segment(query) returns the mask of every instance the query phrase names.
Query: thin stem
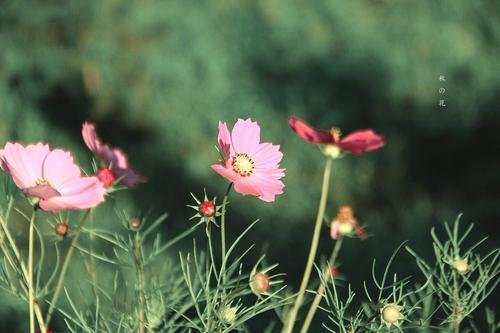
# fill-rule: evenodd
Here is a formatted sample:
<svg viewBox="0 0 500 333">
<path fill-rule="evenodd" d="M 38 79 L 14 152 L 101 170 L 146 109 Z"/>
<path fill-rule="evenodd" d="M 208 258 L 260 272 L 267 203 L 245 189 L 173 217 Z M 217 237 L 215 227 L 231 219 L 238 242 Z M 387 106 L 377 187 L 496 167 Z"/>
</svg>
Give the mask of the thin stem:
<svg viewBox="0 0 500 333">
<path fill-rule="evenodd" d="M 324 275 L 320 282 L 320 284 L 317 289 L 315 297 L 310 307 L 302 327 L 300 333 L 307 333 L 308 330 L 324 294 L 326 287 L 326 282 L 329 277 L 328 274 L 328 269 L 323 273 Z M 340 250 L 342 243 L 343 237 L 340 237 L 336 242 L 328 263 L 330 267 L 335 265 L 336 259 Z"/>
<path fill-rule="evenodd" d="M 145 296 L 144 277 L 144 272 L 142 264 L 141 240 L 138 231 L 133 237 L 133 249 L 134 259 L 136 270 L 137 285 L 139 296 L 139 307 L 138 311 L 139 323 L 138 329 L 139 333 L 144 333 L 146 321 L 145 314 L 146 300 Z"/>
<path fill-rule="evenodd" d="M 459 289 L 458 282 L 455 273 L 453 277 L 454 283 L 454 290 L 453 295 L 455 304 L 454 308 L 454 312 L 453 331 L 455 333 L 460 333 L 461 315 L 460 303 L 459 294 Z"/>
<path fill-rule="evenodd" d="M 226 207 L 229 193 L 232 187 L 233 183 L 230 183 L 225 193 L 222 205 L 221 220 L 221 248 L 222 264 L 221 271 L 223 286 L 225 286 L 226 280 L 225 278 L 226 274 L 226 242 L 225 227 Z"/>
<path fill-rule="evenodd" d="M 35 332 L 35 322 L 34 303 L 35 293 L 34 289 L 33 280 L 33 262 L 34 224 L 35 220 L 36 208 L 32 214 L 30 221 L 29 228 L 29 240 L 28 263 L 28 292 L 29 306 L 30 328 L 30 332 L 33 333 Z"/>
<path fill-rule="evenodd" d="M 43 314 L 42 313 L 39 305 L 37 301 L 35 299 L 34 302 L 34 310 L 40 329 L 41 333 L 46 333 L 47 331 L 47 327 L 44 322 Z"/>
<path fill-rule="evenodd" d="M 319 238 L 327 200 L 332 161 L 329 157 L 326 161 L 323 177 L 320 200 L 310 249 L 308 258 L 303 277 L 297 297 L 293 307 L 290 312 L 287 322 L 284 328 L 283 332 L 287 333 L 291 333 L 294 327 L 298 312 L 301 306 L 310 277 L 319 242 Z"/>
<path fill-rule="evenodd" d="M 84 225 L 87 220 L 90 213 L 91 209 L 88 209 L 85 213 L 80 222 L 78 226 L 69 248 L 63 263 L 59 277 L 56 286 L 54 294 L 50 302 L 50 304 L 46 319 L 46 324 L 48 328 L 50 323 L 50 322 L 63 286 L 67 270 L 69 266 L 69 263 L 82 231 Z"/>
</svg>

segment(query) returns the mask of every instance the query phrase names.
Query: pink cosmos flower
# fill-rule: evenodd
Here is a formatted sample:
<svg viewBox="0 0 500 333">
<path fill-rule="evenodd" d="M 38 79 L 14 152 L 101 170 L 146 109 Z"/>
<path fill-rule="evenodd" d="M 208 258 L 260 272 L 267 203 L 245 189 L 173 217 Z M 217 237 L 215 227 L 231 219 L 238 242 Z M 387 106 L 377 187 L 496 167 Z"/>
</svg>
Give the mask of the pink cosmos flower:
<svg viewBox="0 0 500 333">
<path fill-rule="evenodd" d="M 95 177 L 82 177 L 80 169 L 74 162 L 70 153 L 59 149 L 51 150 L 48 145 L 40 143 L 24 146 L 18 143 L 8 142 L 0 152 L 0 168 L 12 177 L 15 184 L 26 194 L 40 199 L 39 205 L 43 210 L 56 212 L 62 210 L 91 208 L 104 201 L 105 190 L 101 182 Z"/>
<path fill-rule="evenodd" d="M 378 134 L 371 129 L 359 130 L 349 134 L 342 138 L 339 129 L 335 128 L 330 131 L 316 129 L 304 121 L 298 118 L 291 116 L 288 121 L 289 125 L 303 140 L 319 144 L 334 145 L 343 150 L 349 151 L 355 154 L 360 154 L 378 149 L 384 146 L 384 141 L 381 135 Z"/>
<path fill-rule="evenodd" d="M 344 235 L 351 234 L 354 230 L 360 239 L 365 240 L 367 236 L 363 229 L 359 225 L 353 215 L 353 209 L 349 206 L 341 206 L 338 211 L 337 215 L 332 221 L 330 230 L 332 239 L 338 240 L 339 235 Z"/>
<path fill-rule="evenodd" d="M 274 145 L 270 143 L 260 143 L 260 128 L 258 124 L 250 119 L 244 120 L 238 119 L 230 133 L 225 122 L 219 122 L 219 129 L 218 140 L 221 151 L 224 156 L 224 162 L 210 166 L 218 173 L 233 183 L 236 191 L 244 195 L 253 195 L 264 201 L 269 202 L 274 201 L 276 195 L 283 193 L 284 183 L 280 180 L 284 175 L 284 169 L 279 168 L 279 163 L 283 156 L 279 149 L 279 145 Z"/>
<path fill-rule="evenodd" d="M 122 150 L 103 143 L 97 134 L 95 127 L 95 125 L 89 122 L 85 122 L 82 127 L 82 134 L 84 141 L 87 146 L 99 159 L 105 163 L 107 167 L 125 187 L 131 188 L 142 182 L 146 182 L 146 179 L 134 170 L 129 164 L 127 155 Z M 99 174 L 108 176 L 105 179 L 101 177 L 103 181 L 107 182 L 110 178 L 108 173 L 102 172 Z"/>
</svg>

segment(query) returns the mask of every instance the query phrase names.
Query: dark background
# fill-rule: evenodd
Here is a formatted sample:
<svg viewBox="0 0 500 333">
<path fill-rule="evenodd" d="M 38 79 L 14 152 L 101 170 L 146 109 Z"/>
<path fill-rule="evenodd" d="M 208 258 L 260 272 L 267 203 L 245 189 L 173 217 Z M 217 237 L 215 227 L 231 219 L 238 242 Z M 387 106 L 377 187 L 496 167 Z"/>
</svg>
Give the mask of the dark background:
<svg viewBox="0 0 500 333">
<path fill-rule="evenodd" d="M 340 270 L 361 296 L 363 280 L 369 279 L 372 259 L 384 262 L 403 239 L 430 261 L 432 252 L 429 230 L 463 211 L 463 226 L 476 222 L 473 237 L 490 236 L 484 248 L 499 246 L 500 162 L 500 4 L 495 1 L 368 1 L 144 1 L 0 1 L 0 140 L 43 141 L 72 150 L 80 163 L 90 169 L 90 156 L 80 137 L 81 122 L 94 120 L 104 140 L 125 149 L 135 167 L 150 179 L 135 190 L 117 195 L 116 205 L 134 214 L 170 212 L 163 230 L 168 238 L 190 226 L 189 191 L 201 196 L 204 190 L 221 198 L 227 182 L 208 167 L 218 158 L 215 149 L 218 120 L 227 120 L 230 126 L 240 117 L 259 121 L 262 140 L 280 144 L 284 155 L 282 166 L 286 168 L 285 191 L 273 204 L 235 194 L 231 195 L 228 228 L 233 238 L 258 216 L 262 219 L 245 242 L 258 245 L 248 259 L 249 268 L 261 253 L 267 253 L 269 262 L 280 262 L 279 270 L 287 273 L 286 283 L 297 288 L 305 264 L 317 206 L 324 158 L 315 146 L 301 141 L 287 126 L 287 117 L 294 114 L 321 128 L 339 127 L 346 133 L 359 128 L 372 128 L 384 135 L 387 145 L 382 150 L 359 157 L 351 156 L 334 162 L 327 216 L 332 217 L 340 204 L 349 204 L 372 237 L 368 241 L 348 240 L 340 255 Z M 411 257 L 404 253 L 397 260 L 397 271 L 421 278 Z M 319 252 L 328 256 L 333 243 L 324 227 Z M 10 316 L 19 305 L 6 299 L 1 308 L 2 317 Z M 446 107 L 437 105 L 444 98 Z"/>
</svg>

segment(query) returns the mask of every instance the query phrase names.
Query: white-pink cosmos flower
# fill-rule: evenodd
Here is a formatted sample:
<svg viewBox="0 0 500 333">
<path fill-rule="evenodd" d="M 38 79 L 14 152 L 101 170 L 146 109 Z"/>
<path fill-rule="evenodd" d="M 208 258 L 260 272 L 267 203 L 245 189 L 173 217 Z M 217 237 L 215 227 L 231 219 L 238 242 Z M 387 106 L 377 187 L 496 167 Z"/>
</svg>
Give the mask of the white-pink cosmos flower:
<svg viewBox="0 0 500 333">
<path fill-rule="evenodd" d="M 281 169 L 279 165 L 283 155 L 280 151 L 278 146 L 271 143 L 260 143 L 260 128 L 258 124 L 250 120 L 238 119 L 230 133 L 225 122 L 219 122 L 219 130 L 218 139 L 219 145 L 224 156 L 224 162 L 210 166 L 218 173 L 233 183 L 236 191 L 244 195 L 253 195 L 264 201 L 269 202 L 274 201 L 276 195 L 283 193 L 284 183 L 280 180 L 284 175 L 284 169 Z"/>
<path fill-rule="evenodd" d="M 74 162 L 71 154 L 61 149 L 51 150 L 47 144 L 38 143 L 25 146 L 18 143 L 8 142 L 0 152 L 0 168 L 11 176 L 16 185 L 27 195 L 39 198 L 39 205 L 43 210 L 56 212 L 62 210 L 91 208 L 104 201 L 105 190 L 102 183 L 95 177 L 82 177 L 80 168 Z"/>
<path fill-rule="evenodd" d="M 95 127 L 95 125 L 89 122 L 85 122 L 82 127 L 82 136 L 84 141 L 87 146 L 99 159 L 105 163 L 107 168 L 112 171 L 113 175 L 120 180 L 121 184 L 129 188 L 136 186 L 137 184 L 145 181 L 146 179 L 134 170 L 129 164 L 127 155 L 122 150 L 103 143 L 97 134 Z"/>
</svg>

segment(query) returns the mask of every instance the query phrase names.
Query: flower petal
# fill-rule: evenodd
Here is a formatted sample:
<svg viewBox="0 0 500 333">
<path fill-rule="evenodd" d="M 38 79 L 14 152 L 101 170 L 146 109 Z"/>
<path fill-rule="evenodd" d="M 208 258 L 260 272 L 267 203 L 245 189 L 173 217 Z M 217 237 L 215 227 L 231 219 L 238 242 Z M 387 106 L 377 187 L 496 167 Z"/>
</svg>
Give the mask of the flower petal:
<svg viewBox="0 0 500 333">
<path fill-rule="evenodd" d="M 219 122 L 218 142 L 223 154 L 225 159 L 228 159 L 230 154 L 231 146 L 232 148 L 231 141 L 231 136 L 229 130 L 228 130 L 226 122 Z"/>
<path fill-rule="evenodd" d="M 0 167 L 13 178 L 14 182 L 19 188 L 23 189 L 37 185 L 36 184 L 36 180 L 42 176 L 42 168 L 43 162 L 50 150 L 48 145 L 40 143 L 28 145 L 25 148 L 22 144 L 8 142 L 2 150 L 0 150 Z"/>
<path fill-rule="evenodd" d="M 332 219 L 330 230 L 330 235 L 332 239 L 337 240 L 339 237 L 339 230 L 340 222 L 338 219 L 334 219 L 333 221 Z"/>
<path fill-rule="evenodd" d="M 83 209 L 95 207 L 100 203 L 104 201 L 104 196 L 106 191 L 102 183 L 95 177 L 81 177 L 67 182 L 59 188 L 62 196 L 55 197 L 45 200 L 40 200 L 40 206 L 43 210 L 56 212 L 61 210 L 72 209 Z"/>
<path fill-rule="evenodd" d="M 97 134 L 94 124 L 89 122 L 84 122 L 82 128 L 82 136 L 84 141 L 87 146 L 93 153 L 97 154 L 99 151 L 102 145 L 102 143 L 100 139 Z"/>
<path fill-rule="evenodd" d="M 238 177 L 238 176 L 232 169 L 228 168 L 221 164 L 212 164 L 211 167 L 214 170 L 222 176 L 229 180 L 229 181 L 234 182 Z"/>
<path fill-rule="evenodd" d="M 376 150 L 384 146 L 384 142 L 383 137 L 375 132 L 371 129 L 364 130 L 359 130 L 352 133 L 342 138 L 337 144 L 341 149 L 353 152 L 355 154 L 361 154 L 365 152 Z"/>
<path fill-rule="evenodd" d="M 355 219 L 352 219 L 352 223 L 354 230 L 358 236 L 361 240 L 365 240 L 367 238 L 367 234 L 364 231 L 359 225 Z"/>
<path fill-rule="evenodd" d="M 63 185 L 67 182 L 76 179 L 80 178 L 81 173 L 80 168 L 76 165 L 74 163 L 72 155 L 68 152 L 64 151 L 60 149 L 54 149 L 47 155 L 43 164 L 42 175 L 43 178 L 49 181 L 50 185 L 60 192 L 59 187 Z"/>
<path fill-rule="evenodd" d="M 256 151 L 259 147 L 260 137 L 260 128 L 258 124 L 250 119 L 242 120 L 244 119 L 238 119 L 233 128 L 231 136 L 232 141 L 232 145 L 236 153 L 244 153 L 251 154 Z"/>
<path fill-rule="evenodd" d="M 288 120 L 289 125 L 296 133 L 299 137 L 306 141 L 320 144 L 335 143 L 332 134 L 328 131 L 316 129 L 306 122 L 298 118 L 291 116 Z"/>
<path fill-rule="evenodd" d="M 254 160 L 256 168 L 276 168 L 284 155 L 279 151 L 280 145 L 274 145 L 270 143 L 260 143 L 257 150 L 252 154 L 251 158 Z"/>
</svg>

